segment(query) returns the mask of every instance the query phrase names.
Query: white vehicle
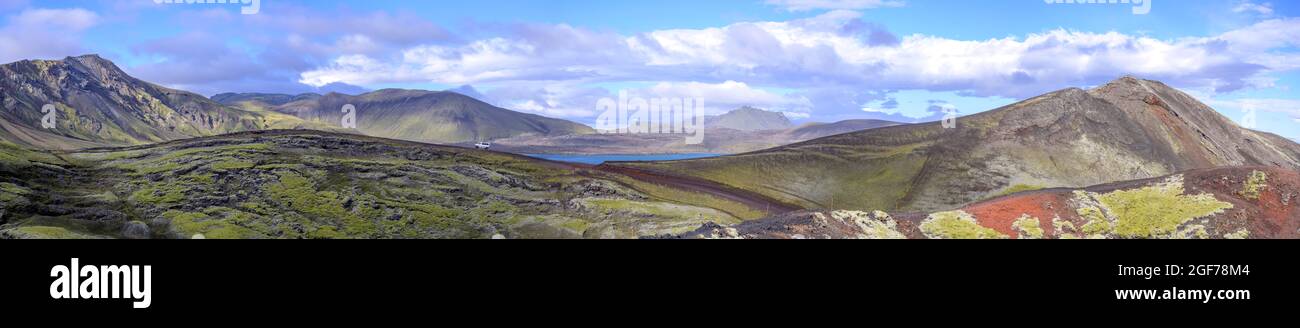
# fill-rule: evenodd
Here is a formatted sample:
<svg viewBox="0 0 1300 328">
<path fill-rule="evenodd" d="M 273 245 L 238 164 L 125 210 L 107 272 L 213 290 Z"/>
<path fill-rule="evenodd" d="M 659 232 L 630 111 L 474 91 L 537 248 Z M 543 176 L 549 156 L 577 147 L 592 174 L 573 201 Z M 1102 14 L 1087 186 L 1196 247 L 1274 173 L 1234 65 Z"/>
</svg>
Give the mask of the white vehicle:
<svg viewBox="0 0 1300 328">
<path fill-rule="evenodd" d="M 474 145 L 476 149 L 483 149 L 485 150 L 490 148 L 492 143 L 488 142 L 479 142 Z"/>
</svg>

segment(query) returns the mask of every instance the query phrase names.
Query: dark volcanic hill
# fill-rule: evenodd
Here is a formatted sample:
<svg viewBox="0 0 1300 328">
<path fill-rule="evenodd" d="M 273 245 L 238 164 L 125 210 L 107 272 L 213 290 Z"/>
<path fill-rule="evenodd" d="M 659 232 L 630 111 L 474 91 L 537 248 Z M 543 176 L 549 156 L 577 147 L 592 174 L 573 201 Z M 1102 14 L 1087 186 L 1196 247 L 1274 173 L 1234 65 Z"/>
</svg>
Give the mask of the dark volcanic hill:
<svg viewBox="0 0 1300 328">
<path fill-rule="evenodd" d="M 300 100 L 275 107 L 274 111 L 299 117 L 310 122 L 337 127 L 343 115 L 342 111 L 343 105 L 352 104 L 357 110 L 357 130 L 365 135 L 422 142 L 445 143 L 483 141 L 527 135 L 551 136 L 595 133 L 593 128 L 569 121 L 516 112 L 494 106 L 470 97 L 452 92 L 444 92 L 386 89 L 355 96 L 332 93 L 317 98 Z"/>
<path fill-rule="evenodd" d="M 1300 144 L 1273 134 L 1245 129 L 1194 98 L 1159 82 L 1125 77 L 1091 90 L 1065 89 L 986 112 L 960 118 L 954 128 L 944 128 L 941 122 L 889 127 L 838 135 L 753 153 L 705 159 L 659 163 L 621 164 L 666 173 L 691 175 L 751 191 L 807 208 L 902 211 L 932 211 L 949 209 L 1010 192 L 1055 187 L 1077 188 L 1116 181 L 1145 179 L 1190 170 L 1224 166 L 1261 165 L 1293 170 L 1300 168 Z"/>
<path fill-rule="evenodd" d="M 129 76 L 111 62 L 94 54 L 57 60 L 25 60 L 0 66 L 0 139 L 24 146 L 51 149 L 63 149 L 110 145 L 130 145 L 241 131 L 271 128 L 293 128 L 303 126 L 301 121 L 284 115 L 233 109 L 193 93 L 161 87 Z M 46 105 L 55 105 L 57 127 L 52 129 L 41 128 L 42 108 Z"/>
<path fill-rule="evenodd" d="M 789 213 L 730 226 L 710 224 L 677 238 L 735 238 L 758 239 L 822 238 L 841 239 L 928 238 L 951 239 L 1078 239 L 1149 238 L 1172 239 L 1300 239 L 1300 212 L 1294 203 L 1300 200 L 1300 172 L 1272 167 L 1227 167 L 1186 172 L 1161 178 L 1113 183 L 1081 189 L 1055 189 L 1025 192 L 976 203 L 954 211 L 931 213 L 889 214 L 884 212 L 838 211 L 806 211 Z"/>
</svg>

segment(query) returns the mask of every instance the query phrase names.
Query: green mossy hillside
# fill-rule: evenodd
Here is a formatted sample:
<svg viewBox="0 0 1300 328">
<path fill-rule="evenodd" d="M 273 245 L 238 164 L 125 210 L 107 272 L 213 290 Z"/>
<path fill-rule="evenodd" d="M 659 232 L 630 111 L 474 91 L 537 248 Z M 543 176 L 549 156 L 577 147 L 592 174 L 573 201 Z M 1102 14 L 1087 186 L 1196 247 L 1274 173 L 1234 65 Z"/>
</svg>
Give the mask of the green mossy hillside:
<svg viewBox="0 0 1300 328">
<path fill-rule="evenodd" d="M 67 162 L 45 165 L 47 172 L 0 169 L 0 200 L 9 210 L 0 226 L 9 237 L 76 236 L 124 237 L 128 222 L 146 222 L 150 238 L 372 238 L 571 238 L 632 238 L 685 231 L 707 222 L 736 223 L 742 217 L 756 217 L 752 210 L 707 195 L 676 192 L 671 188 L 512 155 L 322 132 L 275 131 L 195 139 L 156 146 L 74 152 L 61 155 Z M 28 169 L 32 160 L 52 160 L 24 153 L 7 153 L 25 159 Z"/>
</svg>

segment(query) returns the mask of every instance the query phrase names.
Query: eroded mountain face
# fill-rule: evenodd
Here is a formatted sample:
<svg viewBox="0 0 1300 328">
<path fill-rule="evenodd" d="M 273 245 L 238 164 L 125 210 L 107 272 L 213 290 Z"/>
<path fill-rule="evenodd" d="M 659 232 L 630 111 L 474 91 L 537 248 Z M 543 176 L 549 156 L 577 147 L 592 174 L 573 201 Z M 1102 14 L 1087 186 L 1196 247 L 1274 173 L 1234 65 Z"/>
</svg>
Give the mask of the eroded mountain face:
<svg viewBox="0 0 1300 328">
<path fill-rule="evenodd" d="M 977 203 L 952 211 L 925 213 L 890 214 L 882 211 L 808 211 L 794 212 L 730 226 L 710 223 L 695 231 L 670 237 L 674 238 L 735 239 L 965 239 L 1130 239 L 1134 238 L 1179 239 L 1300 239 L 1300 180 L 1300 172 L 1272 167 L 1233 167 L 1192 171 L 1160 178 L 1116 183 L 1081 189 L 1057 189 L 1025 192 Z"/>
<path fill-rule="evenodd" d="M 127 75 L 111 62 L 93 54 L 59 60 L 26 60 L 0 66 L 0 138 L 24 146 L 48 149 L 70 149 L 96 146 L 131 145 L 249 130 L 299 127 L 301 122 L 278 114 L 250 112 L 229 108 L 196 94 L 157 86 Z M 47 114 L 41 111 L 47 105 L 54 105 L 54 128 L 44 128 L 41 121 Z"/>
<path fill-rule="evenodd" d="M 1145 179 L 1187 170 L 1224 166 L 1259 165 L 1295 170 L 1300 167 L 1300 145 L 1275 135 L 1244 129 L 1186 94 L 1156 82 L 1126 77 L 1092 90 L 1065 89 L 991 111 L 959 118 L 953 128 L 945 128 L 941 122 L 882 128 L 818 139 L 750 154 L 685 161 L 633 165 L 646 169 L 696 176 L 764 194 L 806 208 L 830 208 L 872 211 L 940 211 L 1011 192 L 1056 187 L 1082 187 L 1116 181 Z"/>
</svg>

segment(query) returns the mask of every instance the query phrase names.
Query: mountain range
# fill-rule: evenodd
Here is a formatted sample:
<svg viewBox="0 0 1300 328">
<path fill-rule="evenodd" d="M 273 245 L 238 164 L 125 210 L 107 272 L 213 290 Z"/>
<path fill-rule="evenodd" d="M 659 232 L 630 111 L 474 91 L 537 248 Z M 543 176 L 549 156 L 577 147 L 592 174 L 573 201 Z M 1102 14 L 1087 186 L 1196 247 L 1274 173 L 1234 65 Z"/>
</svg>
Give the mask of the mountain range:
<svg viewBox="0 0 1300 328">
<path fill-rule="evenodd" d="M 239 106 L 246 105 L 250 103 L 262 107 L 270 107 L 283 105 L 295 101 L 315 99 L 322 96 L 316 93 L 306 93 L 295 95 L 263 93 L 221 93 L 211 97 L 211 100 L 230 106 Z"/>
<path fill-rule="evenodd" d="M 688 144 L 682 134 L 592 134 L 549 136 L 534 135 L 503 139 L 495 141 L 495 149 L 509 152 L 531 154 L 732 154 L 756 151 L 833 135 L 903 124 L 881 120 L 849 120 L 832 123 L 811 123 L 795 126 L 781 113 L 743 106 L 722 115 L 706 117 L 702 144 Z"/>
<path fill-rule="evenodd" d="M 0 65 L 0 139 L 25 147 L 65 150 L 99 147 L 135 145 L 236 132 L 275 129 L 310 129 L 343 132 L 430 143 L 463 144 L 502 139 L 503 148 L 524 153 L 563 152 L 592 153 L 608 152 L 709 153 L 735 153 L 752 151 L 844 132 L 893 124 L 881 121 L 844 122 L 818 127 L 795 127 L 780 113 L 746 107 L 706 119 L 710 137 L 705 145 L 687 145 L 665 136 L 597 136 L 592 128 L 582 124 L 504 109 L 457 92 L 386 89 L 355 95 L 336 93 L 320 94 L 224 93 L 208 98 L 192 93 L 163 87 L 129 76 L 113 63 L 94 54 L 56 60 L 29 60 Z M 43 107 L 54 106 L 54 128 L 42 128 Z M 356 127 L 343 127 L 344 105 L 354 106 Z M 464 87 L 455 90 L 477 94 L 472 88 Z"/>
<path fill-rule="evenodd" d="M 216 95 L 211 99 L 192 93 L 163 87 L 129 76 L 112 62 L 95 55 L 86 55 L 58 60 L 25 60 L 0 66 L 0 139 L 25 147 L 64 150 L 95 147 L 136 145 L 236 132 L 275 129 L 309 129 L 351 132 L 399 139 L 437 143 L 471 142 L 527 135 L 545 136 L 590 133 L 595 130 L 581 124 L 503 109 L 457 93 L 388 89 L 353 96 L 336 93 L 288 95 L 251 93 L 241 94 L 229 93 Z M 356 130 L 341 127 L 342 106 L 352 104 L 357 109 Z M 47 105 L 54 107 L 53 128 L 43 128 L 42 121 L 48 115 L 42 111 Z"/>
<path fill-rule="evenodd" d="M 781 114 L 747 107 L 709 120 L 704 146 L 683 146 L 683 136 L 606 135 L 576 123 L 506 110 L 455 92 L 386 89 L 360 94 L 220 94 L 210 98 L 137 80 L 96 55 L 54 61 L 32 60 L 0 65 L 0 238 L 993 238 L 1299 238 L 1300 144 L 1276 135 L 1243 128 L 1192 97 L 1161 82 L 1125 77 L 1092 89 L 1065 89 L 953 121 L 913 124 L 863 120 L 794 126 Z M 444 145 L 498 139 L 495 149 L 589 150 L 630 149 L 735 153 L 721 157 L 665 162 L 616 162 L 592 166 Z M 355 108 L 356 128 L 343 126 L 346 104 Z"/>
<path fill-rule="evenodd" d="M 507 110 L 455 92 L 385 89 L 354 96 L 336 93 L 322 95 L 308 94 L 299 95 L 231 94 L 216 95 L 227 105 L 246 107 L 261 107 L 271 111 L 294 116 L 313 123 L 339 127 L 344 114 L 342 110 L 345 105 L 352 105 L 356 111 L 356 132 L 367 135 L 404 140 L 435 143 L 454 143 L 484 141 L 521 136 L 552 136 L 595 133 L 593 128 L 574 122 Z"/>
</svg>

